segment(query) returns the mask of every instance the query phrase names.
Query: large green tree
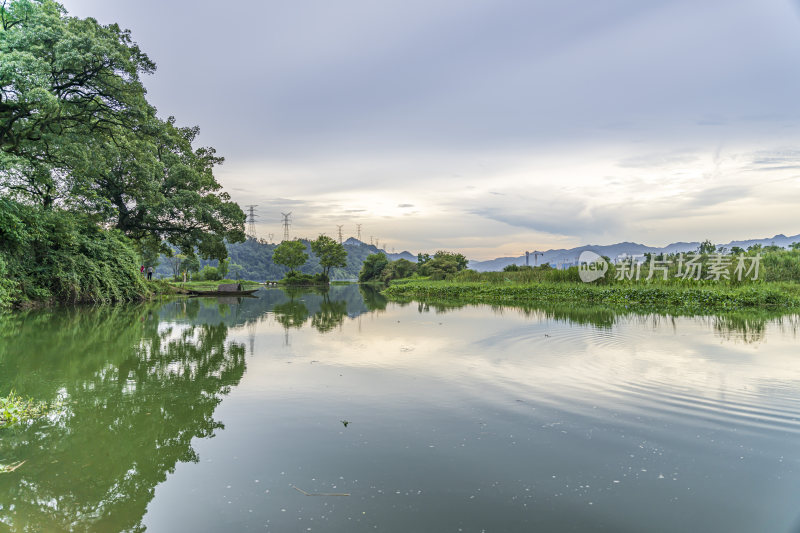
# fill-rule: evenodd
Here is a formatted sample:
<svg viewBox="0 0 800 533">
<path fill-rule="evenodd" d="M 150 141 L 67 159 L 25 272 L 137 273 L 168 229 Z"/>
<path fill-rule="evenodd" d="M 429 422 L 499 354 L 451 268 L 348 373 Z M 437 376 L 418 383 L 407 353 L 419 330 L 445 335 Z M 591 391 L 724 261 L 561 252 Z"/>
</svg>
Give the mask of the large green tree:
<svg viewBox="0 0 800 533">
<path fill-rule="evenodd" d="M 132 40 L 130 33 L 115 24 L 102 26 L 93 18 L 83 19 L 67 16 L 63 6 L 50 0 L 13 0 L 3 2 L 0 15 L 0 168 L 4 173 L 4 186 L 47 207 L 69 200 L 73 188 L 82 176 L 73 170 L 88 166 L 91 159 L 85 147 L 93 139 L 103 138 L 113 143 L 112 135 L 120 128 L 134 129 L 145 117 L 154 115 L 154 110 L 147 103 L 139 75 L 154 72 L 155 65 Z"/>
<path fill-rule="evenodd" d="M 322 267 L 324 275 L 329 278 L 330 269 L 333 267 L 345 267 L 347 264 L 347 252 L 342 244 L 339 243 L 330 237 L 321 234 L 316 240 L 311 242 L 310 245 L 312 252 L 318 257 L 320 266 Z"/>
<path fill-rule="evenodd" d="M 164 121 L 152 120 L 141 130 L 141 135 L 124 138 L 117 144 L 99 143 L 95 146 L 96 159 L 105 162 L 85 172 L 92 178 L 88 180 L 90 191 L 83 195 L 93 210 L 128 236 L 148 245 L 168 243 L 187 255 L 191 255 L 196 247 L 202 257 L 223 259 L 227 254 L 225 242 L 242 242 L 245 238 L 243 229 L 245 216 L 241 209 L 221 188 L 213 173 L 213 168 L 224 160 L 210 147 L 193 148 L 192 144 L 199 132 L 197 127 L 176 127 L 174 117 Z"/>
<path fill-rule="evenodd" d="M 419 266 L 419 270 L 420 274 L 437 279 L 443 278 L 449 274 L 453 274 L 465 269 L 468 263 L 467 258 L 462 254 L 453 252 L 441 251 L 436 252 L 432 258 L 425 254 L 424 260 Z"/>
<path fill-rule="evenodd" d="M 284 241 L 275 248 L 273 255 L 273 262 L 288 267 L 292 273 L 307 261 L 309 257 L 305 252 L 306 248 L 302 241 Z"/>
<path fill-rule="evenodd" d="M 168 250 L 167 243 L 188 256 L 198 251 L 202 257 L 223 259 L 226 255 L 225 242 L 244 241 L 244 213 L 221 188 L 212 171 L 222 160 L 212 148 L 193 148 L 199 129 L 177 127 L 174 118 L 159 119 L 154 108 L 147 102 L 140 75 L 154 72 L 155 65 L 132 40 L 130 33 L 115 24 L 101 25 L 94 18 L 82 19 L 68 16 L 62 6 L 51 0 L 4 0 L 0 6 L 0 190 L 17 200 L 51 209 L 56 207 L 78 210 L 93 217 L 95 223 L 117 228 L 144 247 Z"/>
<path fill-rule="evenodd" d="M 389 263 L 388 259 L 384 253 L 376 253 L 368 256 L 364 261 L 359 276 L 359 282 L 366 282 L 380 280 L 381 273 Z"/>
</svg>

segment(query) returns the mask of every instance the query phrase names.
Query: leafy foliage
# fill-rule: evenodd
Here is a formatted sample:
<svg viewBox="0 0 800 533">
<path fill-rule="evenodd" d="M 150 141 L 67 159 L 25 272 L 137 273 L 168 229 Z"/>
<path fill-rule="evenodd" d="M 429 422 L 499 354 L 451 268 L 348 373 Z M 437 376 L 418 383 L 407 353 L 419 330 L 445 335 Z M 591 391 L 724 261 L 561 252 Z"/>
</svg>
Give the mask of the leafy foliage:
<svg viewBox="0 0 800 533">
<path fill-rule="evenodd" d="M 305 251 L 307 247 L 300 241 L 284 241 L 275 248 L 273 255 L 273 261 L 277 264 L 285 266 L 292 272 L 297 268 L 303 265 L 307 261 L 309 256 Z"/>
<path fill-rule="evenodd" d="M 320 235 L 316 240 L 311 242 L 310 246 L 314 254 L 318 257 L 320 266 L 322 267 L 324 276 L 328 278 L 332 267 L 344 267 L 347 263 L 347 252 L 342 244 L 338 243 L 333 239 L 324 235 Z"/>
<path fill-rule="evenodd" d="M 448 276 L 466 269 L 468 262 L 467 258 L 463 254 L 444 251 L 437 251 L 432 258 L 426 254 L 421 254 L 418 261 L 419 265 L 418 271 L 421 276 L 430 276 L 432 280 L 443 279 Z"/>
<path fill-rule="evenodd" d="M 316 285 L 327 285 L 330 280 L 324 273 L 310 274 L 306 274 L 295 271 L 290 271 L 281 282 L 287 285 L 303 286 Z"/>
<path fill-rule="evenodd" d="M 46 415 L 50 409 L 50 405 L 46 402 L 38 402 L 30 398 L 25 398 L 12 391 L 5 397 L 0 397 L 0 428 L 10 426 L 22 422 L 26 422 Z"/>
<path fill-rule="evenodd" d="M 58 210 L 23 205 L 0 197 L 0 266 L 5 272 L 4 280 L 0 285 L 0 304 L 7 305 L 28 300 L 54 300 L 72 303 L 126 301 L 138 299 L 149 292 L 139 272 L 139 259 L 134 245 L 117 230 L 105 230 L 87 221 L 85 215 Z"/>
<path fill-rule="evenodd" d="M 129 32 L 114 24 L 103 26 L 93 19 L 69 17 L 61 6 L 51 0 L 13 0 L 5 4 L 0 15 L 0 170 L 0 190 L 21 202 L 49 209 L 55 208 L 78 211 L 88 216 L 85 222 L 112 226 L 139 243 L 140 252 L 152 248 L 167 252 L 166 242 L 188 256 L 197 252 L 204 258 L 225 258 L 225 242 L 243 241 L 244 212 L 220 188 L 212 169 L 223 161 L 212 148 L 193 148 L 199 129 L 177 127 L 173 117 L 161 121 L 147 99 L 139 76 L 154 72 L 155 65 L 134 43 Z"/>
<path fill-rule="evenodd" d="M 382 272 L 389 262 L 385 254 L 381 253 L 368 255 L 364 261 L 358 278 L 360 282 L 380 281 Z"/>
</svg>

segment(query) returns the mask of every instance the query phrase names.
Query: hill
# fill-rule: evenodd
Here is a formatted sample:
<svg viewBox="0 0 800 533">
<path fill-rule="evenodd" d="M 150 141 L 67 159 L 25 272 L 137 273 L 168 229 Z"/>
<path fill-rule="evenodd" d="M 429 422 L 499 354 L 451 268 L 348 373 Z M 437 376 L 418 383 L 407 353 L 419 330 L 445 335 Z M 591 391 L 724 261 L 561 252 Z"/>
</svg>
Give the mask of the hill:
<svg viewBox="0 0 800 533">
<path fill-rule="evenodd" d="M 230 276 L 237 279 L 260 281 L 281 279 L 289 271 L 286 267 L 273 263 L 272 257 L 277 244 L 260 242 L 254 239 L 247 239 L 246 242 L 227 245 L 230 262 Z M 347 265 L 343 268 L 334 268 L 331 272 L 331 280 L 353 280 L 357 279 L 363 263 L 368 255 L 380 252 L 385 253 L 390 260 L 396 260 L 402 258 L 412 261 L 416 261 L 417 257 L 406 251 L 395 254 L 390 253 L 373 246 L 351 238 L 343 243 L 347 254 Z M 300 239 L 306 246 L 306 252 L 309 256 L 308 262 L 298 270 L 305 274 L 313 274 L 322 272 L 318 259 L 310 249 L 310 240 Z M 171 277 L 172 273 L 168 259 L 162 255 L 159 265 L 156 269 L 156 277 Z M 201 268 L 206 265 L 217 266 L 219 262 L 215 261 L 201 261 Z"/>
</svg>

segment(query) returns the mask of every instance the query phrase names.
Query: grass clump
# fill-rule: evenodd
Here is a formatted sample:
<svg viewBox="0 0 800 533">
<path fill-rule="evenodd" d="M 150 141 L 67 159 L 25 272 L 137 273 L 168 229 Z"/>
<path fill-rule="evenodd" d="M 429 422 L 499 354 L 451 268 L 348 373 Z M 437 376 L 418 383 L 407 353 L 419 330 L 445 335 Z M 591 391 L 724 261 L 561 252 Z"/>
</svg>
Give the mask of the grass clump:
<svg viewBox="0 0 800 533">
<path fill-rule="evenodd" d="M 30 398 L 26 398 L 11 391 L 7 397 L 0 397 L 0 428 L 7 427 L 20 423 L 28 422 L 47 415 L 51 410 L 51 406 L 46 402 L 36 401 Z"/>
</svg>

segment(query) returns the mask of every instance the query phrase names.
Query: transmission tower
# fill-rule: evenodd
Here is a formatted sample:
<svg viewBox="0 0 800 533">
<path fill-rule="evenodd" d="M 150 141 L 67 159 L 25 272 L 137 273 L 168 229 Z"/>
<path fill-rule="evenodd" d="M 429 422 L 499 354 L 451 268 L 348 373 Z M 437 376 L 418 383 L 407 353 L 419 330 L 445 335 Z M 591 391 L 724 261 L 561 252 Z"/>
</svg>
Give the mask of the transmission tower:
<svg viewBox="0 0 800 533">
<path fill-rule="evenodd" d="M 370 236 L 370 245 L 373 245 L 373 236 Z"/>
<path fill-rule="evenodd" d="M 379 240 L 376 236 L 375 240 L 375 244 L 376 248 L 380 249 L 379 244 Z"/>
<path fill-rule="evenodd" d="M 272 243 L 274 238 L 274 233 L 268 233 L 268 239 L 269 243 Z"/>
<path fill-rule="evenodd" d="M 283 240 L 288 242 L 289 238 L 289 234 L 290 220 L 291 212 L 287 213 L 281 213 L 283 217 L 284 236 Z"/>
<path fill-rule="evenodd" d="M 258 216 L 254 214 L 254 210 L 257 205 L 246 205 L 249 211 L 248 218 L 248 224 L 247 237 L 254 239 L 256 239 L 255 218 Z"/>
<path fill-rule="evenodd" d="M 342 231 L 343 225 L 337 225 L 338 231 L 339 243 L 342 244 Z"/>
<path fill-rule="evenodd" d="M 361 228 L 362 224 L 357 224 L 357 240 L 360 241 L 361 241 Z"/>
</svg>

